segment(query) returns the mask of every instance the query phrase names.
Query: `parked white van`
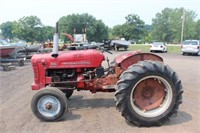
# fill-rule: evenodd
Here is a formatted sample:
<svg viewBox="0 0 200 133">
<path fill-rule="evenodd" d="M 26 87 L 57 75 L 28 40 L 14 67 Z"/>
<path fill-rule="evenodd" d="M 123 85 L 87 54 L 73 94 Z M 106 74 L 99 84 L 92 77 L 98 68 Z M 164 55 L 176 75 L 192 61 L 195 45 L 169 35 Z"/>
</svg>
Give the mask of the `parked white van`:
<svg viewBox="0 0 200 133">
<path fill-rule="evenodd" d="M 200 56 L 200 40 L 185 40 L 181 46 L 182 55 L 189 54 L 195 54 Z"/>
</svg>

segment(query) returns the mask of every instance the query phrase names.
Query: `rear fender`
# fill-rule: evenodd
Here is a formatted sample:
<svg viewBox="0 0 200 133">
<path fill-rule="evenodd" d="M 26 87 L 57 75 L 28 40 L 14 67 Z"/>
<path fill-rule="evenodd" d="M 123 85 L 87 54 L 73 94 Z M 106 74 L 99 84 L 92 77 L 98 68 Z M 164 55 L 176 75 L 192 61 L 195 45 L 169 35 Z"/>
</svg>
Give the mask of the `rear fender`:
<svg viewBox="0 0 200 133">
<path fill-rule="evenodd" d="M 121 61 L 118 66 L 119 66 L 124 70 L 125 70 L 130 66 L 133 64 L 134 64 L 140 61 L 149 60 L 158 61 L 163 62 L 163 60 L 160 56 L 150 53 L 136 53 L 138 54 L 133 54 L 133 55 L 126 58 Z"/>
</svg>

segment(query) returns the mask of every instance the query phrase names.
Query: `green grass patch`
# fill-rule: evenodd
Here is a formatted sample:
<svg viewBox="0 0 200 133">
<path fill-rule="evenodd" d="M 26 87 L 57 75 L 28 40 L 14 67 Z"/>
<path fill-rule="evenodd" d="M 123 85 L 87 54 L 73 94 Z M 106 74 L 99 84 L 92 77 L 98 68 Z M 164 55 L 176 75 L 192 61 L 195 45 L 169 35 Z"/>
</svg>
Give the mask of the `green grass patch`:
<svg viewBox="0 0 200 133">
<path fill-rule="evenodd" d="M 129 50 L 132 51 L 138 50 L 142 50 L 142 52 L 150 52 L 150 45 L 138 44 L 133 44 L 129 46 Z M 168 53 L 181 53 L 181 49 L 180 45 L 168 45 L 167 48 Z"/>
</svg>

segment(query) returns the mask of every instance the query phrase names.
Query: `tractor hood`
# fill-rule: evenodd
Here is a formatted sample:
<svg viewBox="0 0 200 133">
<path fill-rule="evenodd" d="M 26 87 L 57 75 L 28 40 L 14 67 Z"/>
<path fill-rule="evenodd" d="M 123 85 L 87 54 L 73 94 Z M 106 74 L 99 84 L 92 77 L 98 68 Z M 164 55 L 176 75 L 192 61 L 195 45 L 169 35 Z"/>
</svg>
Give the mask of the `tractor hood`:
<svg viewBox="0 0 200 133">
<path fill-rule="evenodd" d="M 32 65 L 40 64 L 47 68 L 84 68 L 92 68 L 99 67 L 104 59 L 105 59 L 104 55 L 98 51 L 91 49 L 93 50 L 88 50 L 70 51 L 59 51 L 58 55 L 56 58 L 51 56 L 52 54 L 53 53 L 43 54 L 36 54 L 31 58 Z"/>
</svg>

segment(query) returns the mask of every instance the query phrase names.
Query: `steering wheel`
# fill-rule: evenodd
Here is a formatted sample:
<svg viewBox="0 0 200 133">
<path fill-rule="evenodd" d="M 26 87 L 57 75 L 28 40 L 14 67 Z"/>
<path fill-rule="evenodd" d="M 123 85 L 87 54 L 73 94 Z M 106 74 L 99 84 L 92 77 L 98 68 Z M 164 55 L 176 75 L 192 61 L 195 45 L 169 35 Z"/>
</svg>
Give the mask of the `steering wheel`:
<svg viewBox="0 0 200 133">
<path fill-rule="evenodd" d="M 99 49 L 100 50 L 101 50 L 103 54 L 104 51 L 110 54 L 114 54 L 113 53 L 104 48 L 103 48 L 98 45 L 96 45 Z"/>
<path fill-rule="evenodd" d="M 114 54 L 113 53 L 104 48 L 103 48 L 98 45 L 96 45 L 99 49 L 100 50 L 101 50 L 103 54 L 104 51 L 110 54 Z"/>
</svg>

